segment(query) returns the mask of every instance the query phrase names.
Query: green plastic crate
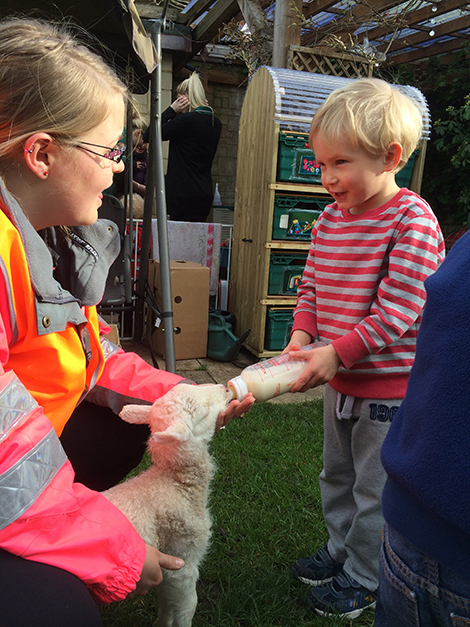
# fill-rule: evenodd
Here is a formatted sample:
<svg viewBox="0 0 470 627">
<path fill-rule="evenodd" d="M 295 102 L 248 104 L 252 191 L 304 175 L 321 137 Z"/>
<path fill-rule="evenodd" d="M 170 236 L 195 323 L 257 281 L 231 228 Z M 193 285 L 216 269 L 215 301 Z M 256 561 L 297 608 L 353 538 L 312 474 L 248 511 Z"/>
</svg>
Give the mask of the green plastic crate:
<svg viewBox="0 0 470 627">
<path fill-rule="evenodd" d="M 408 161 L 404 167 L 395 175 L 396 182 L 399 187 L 404 187 L 409 188 L 413 172 L 415 162 L 416 158 L 419 153 L 419 149 L 415 149 L 415 150 L 411 155 Z"/>
<path fill-rule="evenodd" d="M 307 182 L 321 184 L 321 171 L 313 152 L 308 146 L 308 134 L 300 134 L 280 133 L 279 138 L 278 159 L 277 180 L 303 183 Z"/>
<path fill-rule="evenodd" d="M 288 343 L 293 324 L 293 308 L 279 307 L 268 307 L 267 312 L 265 342 L 265 350 L 282 351 Z"/>
<path fill-rule="evenodd" d="M 274 212 L 272 238 L 283 240 L 310 240 L 312 228 L 325 206 L 334 201 L 329 197 L 293 197 L 276 195 L 274 202 Z"/>
<path fill-rule="evenodd" d="M 268 286 L 268 295 L 296 295 L 298 285 L 300 284 L 308 253 L 306 252 L 278 253 L 272 252 L 270 259 L 269 279 Z"/>
</svg>

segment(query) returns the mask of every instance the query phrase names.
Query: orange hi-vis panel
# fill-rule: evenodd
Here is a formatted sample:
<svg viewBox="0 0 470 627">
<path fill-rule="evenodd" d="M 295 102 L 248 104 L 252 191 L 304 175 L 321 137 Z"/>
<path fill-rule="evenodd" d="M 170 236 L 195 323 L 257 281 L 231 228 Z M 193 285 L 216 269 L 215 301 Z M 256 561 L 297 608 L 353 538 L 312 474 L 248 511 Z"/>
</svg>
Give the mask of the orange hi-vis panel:
<svg viewBox="0 0 470 627">
<path fill-rule="evenodd" d="M 22 382 L 43 409 L 59 436 L 84 392 L 89 389 L 103 369 L 104 359 L 100 342 L 97 316 L 95 307 L 82 308 L 84 322 L 78 325 L 68 323 L 64 331 L 48 333 L 47 326 L 52 322 L 46 317 L 37 321 L 36 300 L 29 274 L 28 264 L 19 233 L 4 213 L 0 211 L 0 229 L 9 240 L 11 253 L 4 261 L 9 282 L 13 312 L 12 327 L 16 326 L 17 339 L 10 347 L 10 355 L 3 369 L 17 372 Z M 89 349 L 86 354 L 81 335 L 89 337 Z M 38 335 L 38 327 L 41 323 L 44 328 L 44 335 Z M 78 303 L 72 303 L 79 309 Z"/>
</svg>

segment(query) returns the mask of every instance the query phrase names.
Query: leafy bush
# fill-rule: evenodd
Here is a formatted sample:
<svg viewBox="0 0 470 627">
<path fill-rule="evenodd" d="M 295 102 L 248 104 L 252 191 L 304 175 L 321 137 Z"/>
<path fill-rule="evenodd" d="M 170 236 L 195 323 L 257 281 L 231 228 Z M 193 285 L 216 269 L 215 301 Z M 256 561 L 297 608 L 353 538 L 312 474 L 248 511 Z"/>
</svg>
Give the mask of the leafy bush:
<svg viewBox="0 0 470 627">
<path fill-rule="evenodd" d="M 434 127 L 437 138 L 434 142 L 436 150 L 444 155 L 454 172 L 453 181 L 456 191 L 456 201 L 458 208 L 454 214 L 458 222 L 466 222 L 470 207 L 470 179 L 469 175 L 470 161 L 470 94 L 465 96 L 464 105 L 456 107 L 452 105 L 446 108 L 447 119 L 443 118 L 437 120 Z"/>
</svg>

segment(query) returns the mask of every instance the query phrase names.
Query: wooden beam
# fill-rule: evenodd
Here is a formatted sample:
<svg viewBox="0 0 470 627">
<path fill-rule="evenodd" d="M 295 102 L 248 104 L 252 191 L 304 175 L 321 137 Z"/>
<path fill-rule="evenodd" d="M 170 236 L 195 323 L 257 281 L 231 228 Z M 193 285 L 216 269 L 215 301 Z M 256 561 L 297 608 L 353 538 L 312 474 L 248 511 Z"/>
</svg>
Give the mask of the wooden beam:
<svg viewBox="0 0 470 627">
<path fill-rule="evenodd" d="M 416 24 L 423 22 L 461 7 L 461 0 L 441 0 L 438 3 L 410 12 L 407 19 L 407 26 L 412 27 Z M 377 27 L 364 32 L 364 33 L 369 39 L 370 42 L 378 39 L 389 33 L 390 31 L 382 27 Z M 436 12 L 431 10 L 436 7 Z"/>
<path fill-rule="evenodd" d="M 400 0 L 375 0 L 370 3 L 363 3 L 357 4 L 345 12 L 344 16 L 338 18 L 335 22 L 335 29 L 334 34 L 339 37 L 346 37 L 351 31 L 351 27 L 350 23 L 351 19 L 359 19 L 375 15 L 401 4 Z M 315 40 L 319 43 L 322 38 L 331 33 L 331 23 L 330 23 L 316 30 Z"/>
<path fill-rule="evenodd" d="M 309 3 L 304 11 L 304 16 L 307 18 L 318 14 L 321 12 L 329 10 L 333 5 L 337 4 L 338 0 L 315 0 Z"/>
<path fill-rule="evenodd" d="M 419 48 L 412 51 L 409 51 L 389 57 L 387 60 L 390 64 L 395 65 L 406 63 L 444 54 L 460 49 L 463 45 L 462 40 L 457 38 L 444 42 L 440 45 L 435 44 L 426 48 Z"/>
<path fill-rule="evenodd" d="M 162 15 L 163 7 L 162 5 L 157 6 L 157 5 L 144 2 L 139 2 L 140 1 L 135 2 L 135 6 L 138 12 L 141 19 L 160 19 Z M 172 7 L 168 7 L 166 14 L 167 19 L 176 20 L 178 16 L 178 11 Z"/>
<path fill-rule="evenodd" d="M 424 32 L 419 32 L 401 39 L 399 37 L 391 44 L 389 51 L 394 52 L 434 39 L 445 36 L 452 35 L 457 38 L 466 40 L 470 39 L 469 35 L 463 34 L 459 35 L 455 30 L 464 30 L 470 28 L 470 15 L 447 22 L 433 28 L 435 33 L 433 37 L 429 36 L 430 29 L 428 29 Z M 379 47 L 378 50 L 386 49 L 385 48 L 387 44 Z M 435 47 L 439 47 L 439 43 L 437 43 Z"/>
<path fill-rule="evenodd" d="M 197 19 L 201 15 L 210 8 L 214 1 L 215 0 L 197 0 L 193 6 L 185 13 L 180 13 L 180 20 L 184 23 L 189 25 Z"/>
<path fill-rule="evenodd" d="M 161 38 L 161 45 L 162 51 L 170 51 L 187 52 L 191 51 L 191 41 L 186 37 L 176 34 L 166 33 L 162 33 Z"/>
<path fill-rule="evenodd" d="M 174 71 L 177 72 L 193 59 L 214 37 L 217 33 L 218 29 L 239 13 L 239 8 L 237 0 L 218 0 L 207 13 L 193 31 L 193 36 L 192 51 L 184 56 L 175 64 Z"/>
<path fill-rule="evenodd" d="M 228 84 L 237 86 L 241 86 L 246 85 L 247 81 L 247 77 L 242 78 L 238 72 L 232 72 L 225 70 L 219 70 L 209 69 L 207 73 L 207 79 L 209 83 L 217 83 Z"/>
<path fill-rule="evenodd" d="M 203 45 L 210 42 L 217 32 L 221 25 L 228 21 L 239 12 L 239 6 L 237 0 L 218 0 L 211 8 L 194 30 L 193 37 L 193 41 L 203 43 Z"/>
</svg>

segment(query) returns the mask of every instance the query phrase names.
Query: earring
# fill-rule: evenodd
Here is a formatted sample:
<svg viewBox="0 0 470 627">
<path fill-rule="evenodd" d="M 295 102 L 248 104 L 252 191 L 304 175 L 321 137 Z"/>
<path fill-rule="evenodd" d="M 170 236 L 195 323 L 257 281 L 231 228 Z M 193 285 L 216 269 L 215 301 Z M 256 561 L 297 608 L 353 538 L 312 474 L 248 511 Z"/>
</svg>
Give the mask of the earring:
<svg viewBox="0 0 470 627">
<path fill-rule="evenodd" d="M 29 153 L 33 153 L 34 149 L 34 143 L 33 145 L 29 150 L 25 148 L 24 151 Z"/>
<path fill-rule="evenodd" d="M 46 179 L 47 177 L 49 173 L 49 172 L 50 171 L 46 170 L 43 175 Z"/>
</svg>

